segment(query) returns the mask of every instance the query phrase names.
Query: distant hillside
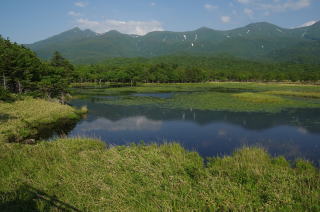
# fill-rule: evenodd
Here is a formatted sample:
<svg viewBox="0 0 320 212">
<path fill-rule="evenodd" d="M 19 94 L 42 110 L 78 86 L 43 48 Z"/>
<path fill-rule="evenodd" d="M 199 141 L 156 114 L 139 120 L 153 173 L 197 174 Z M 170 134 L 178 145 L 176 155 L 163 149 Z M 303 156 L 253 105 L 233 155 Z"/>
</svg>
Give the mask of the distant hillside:
<svg viewBox="0 0 320 212">
<path fill-rule="evenodd" d="M 292 61 L 304 63 L 320 63 L 320 22 L 318 22 L 311 26 L 292 29 L 285 29 L 269 23 L 263 22 L 246 25 L 247 26 L 231 30 L 221 31 L 203 27 L 194 31 L 184 32 L 171 32 L 167 31 L 151 32 L 143 36 L 123 34 L 113 30 L 103 34 L 98 34 L 89 30 L 82 30 L 75 28 L 49 38 L 27 46 L 36 52 L 41 58 L 48 59 L 56 51 L 60 52 L 74 63 L 92 63 L 99 62 L 107 58 L 118 57 L 151 57 L 176 54 L 201 55 L 209 56 L 225 54 L 237 57 L 254 60 L 288 61 Z"/>
</svg>

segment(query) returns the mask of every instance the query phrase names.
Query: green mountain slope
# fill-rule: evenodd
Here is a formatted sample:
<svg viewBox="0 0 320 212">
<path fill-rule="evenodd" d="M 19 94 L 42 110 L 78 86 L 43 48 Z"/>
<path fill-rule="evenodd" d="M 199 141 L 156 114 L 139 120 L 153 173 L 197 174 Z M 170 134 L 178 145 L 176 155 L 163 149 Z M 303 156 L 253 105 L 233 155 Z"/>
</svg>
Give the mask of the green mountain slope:
<svg viewBox="0 0 320 212">
<path fill-rule="evenodd" d="M 98 62 L 104 59 L 114 57 L 151 57 L 176 54 L 207 55 L 227 54 L 233 56 L 247 59 L 262 60 L 291 61 L 310 62 L 302 58 L 320 58 L 320 48 L 318 42 L 320 39 L 320 21 L 312 26 L 292 29 L 285 29 L 269 23 L 262 22 L 247 25 L 247 26 L 231 30 L 221 31 L 211 29 L 203 27 L 194 31 L 184 32 L 171 32 L 167 31 L 155 32 L 151 32 L 143 36 L 123 34 L 114 30 L 103 34 L 98 34 L 89 30 L 80 30 L 78 27 L 47 39 L 27 46 L 33 50 L 42 58 L 47 59 L 52 55 L 54 51 L 59 51 L 67 58 L 76 63 L 91 63 Z M 311 46 L 313 50 L 309 52 L 307 46 Z M 316 59 L 312 59 L 313 63 L 318 61 Z M 303 57 L 299 56 L 303 52 Z"/>
</svg>

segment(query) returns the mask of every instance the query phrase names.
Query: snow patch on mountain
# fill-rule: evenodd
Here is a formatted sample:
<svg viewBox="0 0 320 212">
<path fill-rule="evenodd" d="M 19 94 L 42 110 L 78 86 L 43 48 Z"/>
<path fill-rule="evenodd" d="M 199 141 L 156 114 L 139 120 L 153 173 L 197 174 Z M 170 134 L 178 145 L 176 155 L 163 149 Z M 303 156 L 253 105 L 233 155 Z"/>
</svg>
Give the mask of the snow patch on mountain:
<svg viewBox="0 0 320 212">
<path fill-rule="evenodd" d="M 311 26 L 315 24 L 316 23 L 318 22 L 316 20 L 313 20 L 309 21 L 299 26 L 293 28 L 298 28 Z"/>
</svg>

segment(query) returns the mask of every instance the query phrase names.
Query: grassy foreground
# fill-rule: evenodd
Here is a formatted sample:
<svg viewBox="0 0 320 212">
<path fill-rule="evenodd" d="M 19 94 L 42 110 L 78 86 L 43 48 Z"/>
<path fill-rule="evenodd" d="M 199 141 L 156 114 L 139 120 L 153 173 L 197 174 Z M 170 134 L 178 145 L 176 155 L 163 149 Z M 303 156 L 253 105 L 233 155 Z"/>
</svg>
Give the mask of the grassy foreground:
<svg viewBox="0 0 320 212">
<path fill-rule="evenodd" d="M 78 111 L 73 108 L 69 106 L 60 104 L 61 103 L 46 101 L 47 100 L 27 98 L 25 100 L 8 103 L 0 102 L 0 142 L 23 142 L 27 138 L 31 138 L 38 135 L 42 131 L 48 131 L 52 129 L 61 125 L 67 124 L 69 122 L 74 121 L 80 118 L 80 114 L 86 111 Z"/>
<path fill-rule="evenodd" d="M 35 145 L 29 145 L 0 143 L 0 211 L 56 211 L 60 210 L 81 211 L 188 211 L 196 210 L 205 211 L 320 211 L 320 176 L 319 171 L 306 161 L 298 160 L 292 168 L 283 157 L 272 158 L 264 150 L 257 148 L 244 148 L 237 151 L 231 156 L 212 158 L 205 166 L 202 159 L 197 153 L 186 151 L 178 144 L 121 146 L 106 148 L 105 144 L 97 140 L 83 139 L 65 139 L 54 142 L 41 142 Z"/>
</svg>

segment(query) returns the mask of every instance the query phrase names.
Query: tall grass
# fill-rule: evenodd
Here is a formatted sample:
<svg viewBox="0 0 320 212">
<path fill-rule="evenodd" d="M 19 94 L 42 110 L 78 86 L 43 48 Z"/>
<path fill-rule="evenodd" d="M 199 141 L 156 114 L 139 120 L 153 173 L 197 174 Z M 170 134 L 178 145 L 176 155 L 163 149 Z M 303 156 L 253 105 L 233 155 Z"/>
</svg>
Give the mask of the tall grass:
<svg viewBox="0 0 320 212">
<path fill-rule="evenodd" d="M 11 103 L 0 103 L 0 142 L 17 142 L 22 141 L 26 138 L 34 136 L 38 133 L 40 128 L 46 128 L 52 125 L 56 125 L 62 122 L 70 120 L 76 120 L 80 118 L 80 113 L 85 112 L 85 107 L 82 111 L 78 111 L 73 108 L 69 106 L 60 104 L 56 102 L 52 102 L 40 99 L 27 98 L 24 100 L 18 101 Z"/>
<path fill-rule="evenodd" d="M 258 93 L 245 92 L 243 93 L 233 94 L 233 96 L 245 101 L 255 103 L 267 103 L 280 104 L 285 102 L 285 99 L 284 99 L 280 97 L 270 95 L 266 94 Z"/>
<path fill-rule="evenodd" d="M 202 91 L 204 92 L 179 93 L 175 94 L 172 98 L 164 99 L 153 97 L 122 96 L 116 99 L 106 99 L 99 101 L 107 104 L 124 105 L 152 105 L 165 108 L 195 109 L 202 110 L 227 111 L 244 112 L 270 112 L 274 113 L 289 108 L 316 108 L 320 105 L 314 102 L 313 102 L 287 98 L 263 93 L 264 92 L 244 92 L 240 93 L 209 91 Z"/>
<path fill-rule="evenodd" d="M 74 94 L 91 95 L 91 94 L 98 95 L 96 94 L 107 95 L 115 95 L 123 93 L 128 93 L 136 92 L 140 93 L 157 92 L 168 92 L 191 91 L 207 91 L 211 89 L 223 88 L 230 89 L 240 89 L 250 91 L 285 91 L 308 92 L 313 92 L 320 93 L 320 87 L 317 85 L 291 84 L 277 83 L 267 83 L 245 82 L 212 82 L 208 83 L 172 83 L 168 84 L 164 83 L 150 83 L 140 84 L 134 87 L 109 88 L 103 89 L 73 89 Z"/>
<path fill-rule="evenodd" d="M 87 139 L 65 139 L 50 143 L 44 142 L 33 146 L 25 145 L 0 143 L 0 211 L 9 211 L 14 208 L 32 209 L 42 211 L 57 211 L 57 206 L 67 208 L 76 208 L 82 211 L 315 211 L 320 210 L 320 179 L 319 170 L 306 161 L 297 161 L 293 167 L 282 157 L 272 158 L 264 150 L 257 148 L 246 148 L 238 150 L 231 156 L 211 158 L 205 166 L 202 158 L 196 153 L 186 151 L 179 144 L 119 146 L 108 148 L 100 141 Z"/>
<path fill-rule="evenodd" d="M 294 91 L 268 91 L 264 93 L 269 94 L 277 95 L 290 96 L 301 97 L 310 98 L 320 98 L 320 92 L 310 92 Z"/>
</svg>

